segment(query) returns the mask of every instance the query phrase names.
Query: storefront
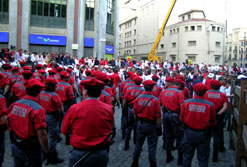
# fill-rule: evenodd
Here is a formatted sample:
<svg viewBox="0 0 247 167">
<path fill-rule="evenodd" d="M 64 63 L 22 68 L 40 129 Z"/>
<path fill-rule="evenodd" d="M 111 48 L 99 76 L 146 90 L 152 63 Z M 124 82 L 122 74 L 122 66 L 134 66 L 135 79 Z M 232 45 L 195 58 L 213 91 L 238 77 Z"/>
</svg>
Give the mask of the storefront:
<svg viewBox="0 0 247 167">
<path fill-rule="evenodd" d="M 0 32 L 0 51 L 2 47 L 3 48 L 8 48 L 8 44 L 9 34 L 8 32 Z"/>
<path fill-rule="evenodd" d="M 65 53 L 66 51 L 66 36 L 61 36 L 43 35 L 35 34 L 31 34 L 29 35 L 29 39 L 30 49 L 28 49 L 32 52 L 40 52 L 59 53 Z"/>
<path fill-rule="evenodd" d="M 89 57 L 93 57 L 94 43 L 94 38 L 89 38 L 85 37 L 84 40 L 84 55 L 85 59 L 87 57 L 91 58 Z"/>
<path fill-rule="evenodd" d="M 113 57 L 114 59 L 114 47 L 112 46 L 106 45 L 105 48 L 105 58 L 107 58 L 107 60 L 112 60 Z"/>
</svg>

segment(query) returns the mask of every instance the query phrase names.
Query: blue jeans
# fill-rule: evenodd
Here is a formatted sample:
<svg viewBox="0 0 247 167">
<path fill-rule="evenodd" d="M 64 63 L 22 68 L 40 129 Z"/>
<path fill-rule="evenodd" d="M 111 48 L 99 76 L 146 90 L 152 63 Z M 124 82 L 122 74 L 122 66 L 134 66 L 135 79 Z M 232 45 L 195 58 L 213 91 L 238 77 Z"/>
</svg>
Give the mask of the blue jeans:
<svg viewBox="0 0 247 167">
<path fill-rule="evenodd" d="M 183 150 L 183 167 L 191 167 L 191 162 L 193 158 L 195 150 L 196 148 L 197 150 L 197 157 L 199 165 L 199 167 L 208 167 L 208 162 L 210 150 L 210 138 L 206 137 L 204 131 L 196 131 L 189 128 L 187 128 L 184 133 Z"/>
<path fill-rule="evenodd" d="M 155 124 L 146 125 L 145 123 L 141 123 L 139 120 L 137 124 L 137 128 L 136 132 L 137 132 L 135 149 L 134 151 L 133 162 L 138 162 L 138 160 L 140 156 L 143 144 L 147 136 L 148 152 L 150 164 L 151 167 L 153 165 L 151 164 L 156 164 L 156 150 L 158 141 L 157 130 L 157 126 L 156 122 Z"/>
<path fill-rule="evenodd" d="M 14 166 L 17 167 L 42 167 L 42 158 L 43 160 L 42 153 L 41 149 L 40 147 L 38 151 L 38 149 L 29 153 L 28 154 L 24 152 L 20 149 L 14 144 L 11 145 L 13 160 L 14 158 Z"/>
<path fill-rule="evenodd" d="M 88 156 L 82 161 L 78 165 L 78 166 L 89 167 L 105 167 L 107 166 L 108 158 L 108 154 L 106 150 L 100 150 L 102 151 L 97 151 L 92 153 Z M 73 149 L 70 155 L 69 164 L 68 166 L 71 167 L 73 167 L 81 158 L 82 157 L 88 152 L 86 151 L 81 151 Z"/>
<path fill-rule="evenodd" d="M 126 133 L 125 138 L 125 140 L 129 141 L 131 137 L 131 133 L 134 126 L 135 120 L 134 121 L 134 116 L 132 112 L 132 109 L 128 108 L 128 124 Z"/>
<path fill-rule="evenodd" d="M 51 153 L 52 152 L 56 151 L 57 142 L 58 138 L 58 125 L 57 127 L 58 121 L 58 117 L 57 119 L 55 115 L 47 114 L 46 115 L 46 121 L 48 130 L 49 144 Z"/>
<path fill-rule="evenodd" d="M 2 164 L 4 160 L 5 146 L 5 132 L 1 125 L 0 126 L 0 167 L 2 167 Z"/>
</svg>

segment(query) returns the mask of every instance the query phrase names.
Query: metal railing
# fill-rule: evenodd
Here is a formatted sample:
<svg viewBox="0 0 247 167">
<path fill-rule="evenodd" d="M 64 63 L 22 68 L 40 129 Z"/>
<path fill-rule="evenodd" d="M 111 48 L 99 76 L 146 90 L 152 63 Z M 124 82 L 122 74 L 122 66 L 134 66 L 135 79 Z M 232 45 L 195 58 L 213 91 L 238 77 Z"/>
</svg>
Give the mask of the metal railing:
<svg viewBox="0 0 247 167">
<path fill-rule="evenodd" d="M 0 24 L 9 24 L 9 13 L 4 12 L 0 12 Z"/>
<path fill-rule="evenodd" d="M 41 16 L 31 15 L 30 22 L 30 24 L 31 26 L 44 27 L 61 28 L 66 28 L 66 18 L 62 18 L 52 17 Z"/>
</svg>

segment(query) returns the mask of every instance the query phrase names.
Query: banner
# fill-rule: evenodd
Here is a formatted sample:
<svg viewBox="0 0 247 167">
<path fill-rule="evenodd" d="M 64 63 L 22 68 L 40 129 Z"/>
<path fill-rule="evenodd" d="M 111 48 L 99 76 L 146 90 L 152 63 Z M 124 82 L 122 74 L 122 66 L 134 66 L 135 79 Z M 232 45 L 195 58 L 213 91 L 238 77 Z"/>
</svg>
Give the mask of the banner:
<svg viewBox="0 0 247 167">
<path fill-rule="evenodd" d="M 114 47 L 112 46 L 106 45 L 105 48 L 105 54 L 109 54 L 114 55 Z"/>
<path fill-rule="evenodd" d="M 8 43 L 8 32 L 0 32 L 0 42 L 4 43 Z"/>
<path fill-rule="evenodd" d="M 60 36 L 44 35 L 34 34 L 30 34 L 29 39 L 29 43 L 32 44 L 48 45 L 53 45 L 66 46 L 66 36 Z"/>
<path fill-rule="evenodd" d="M 93 49 L 94 45 L 94 38 L 86 38 L 85 36 L 84 41 L 84 47 L 92 47 Z"/>
</svg>

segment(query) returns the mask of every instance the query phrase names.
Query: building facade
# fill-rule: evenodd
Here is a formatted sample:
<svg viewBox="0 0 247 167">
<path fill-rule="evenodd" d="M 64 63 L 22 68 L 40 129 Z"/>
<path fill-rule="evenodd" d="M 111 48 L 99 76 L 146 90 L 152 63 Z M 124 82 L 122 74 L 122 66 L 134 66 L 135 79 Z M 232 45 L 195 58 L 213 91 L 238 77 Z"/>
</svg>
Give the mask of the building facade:
<svg viewBox="0 0 247 167">
<path fill-rule="evenodd" d="M 225 31 L 224 24 L 206 19 L 205 13 L 201 10 L 192 10 L 183 14 L 179 15 L 177 23 L 166 27 L 162 38 L 157 49 L 157 56 L 161 56 L 165 60 L 182 63 L 189 59 L 194 63 L 201 64 L 202 62 L 205 64 L 222 64 L 224 60 L 224 35 Z M 123 19 L 120 19 L 119 29 L 121 29 L 119 36 L 119 55 L 123 57 L 127 55 L 137 59 L 146 59 L 155 41 L 165 17 L 162 2 L 162 0 L 145 0 L 143 1 L 133 0 L 137 6 L 136 11 L 128 12 L 131 14 Z M 122 8 L 126 8 L 131 1 L 127 1 L 120 5 L 120 12 Z M 134 10 L 130 8 L 129 10 Z"/>
<path fill-rule="evenodd" d="M 233 33 L 229 34 L 228 34 L 226 42 L 226 58 L 227 64 L 231 66 L 235 64 L 239 66 L 242 66 L 247 63 L 247 57 L 246 40 L 246 36 L 247 28 L 237 28 L 233 30 Z"/>
<path fill-rule="evenodd" d="M 98 58 L 111 57 L 117 56 L 118 52 L 114 51 L 118 43 L 116 40 L 115 35 L 118 30 L 118 18 L 118 6 L 119 0 L 107 0 L 103 1 L 97 0 L 0 0 L 0 47 L 5 47 L 16 46 L 17 49 L 23 48 L 22 49 L 34 52 L 50 52 L 61 53 L 70 52 L 73 56 L 84 57 L 98 56 Z"/>
</svg>

